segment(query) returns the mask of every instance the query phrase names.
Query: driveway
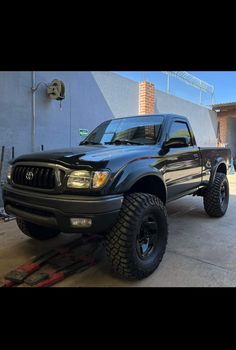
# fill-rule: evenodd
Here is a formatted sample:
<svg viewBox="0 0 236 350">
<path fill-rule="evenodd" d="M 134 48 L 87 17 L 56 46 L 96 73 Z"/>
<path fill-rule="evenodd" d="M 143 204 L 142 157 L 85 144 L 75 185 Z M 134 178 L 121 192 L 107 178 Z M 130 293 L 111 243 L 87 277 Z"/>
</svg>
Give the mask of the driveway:
<svg viewBox="0 0 236 350">
<path fill-rule="evenodd" d="M 102 246 L 98 253 L 99 264 L 84 272 L 75 274 L 57 285 L 63 287 L 121 287 L 197 287 L 236 286 L 236 235 L 235 224 L 236 202 L 236 175 L 229 175 L 231 197 L 228 210 L 224 218 L 208 218 L 203 208 L 202 198 L 189 196 L 168 204 L 167 209 L 169 216 L 169 239 L 166 253 L 158 269 L 149 277 L 141 281 L 136 282 L 124 281 L 112 275 L 110 270 Z M 59 237 L 46 242 L 37 242 L 23 235 L 17 227 L 15 221 L 0 224 L 0 276 L 33 257 L 51 248 L 75 239 L 76 235 L 69 235 L 63 234 Z"/>
</svg>

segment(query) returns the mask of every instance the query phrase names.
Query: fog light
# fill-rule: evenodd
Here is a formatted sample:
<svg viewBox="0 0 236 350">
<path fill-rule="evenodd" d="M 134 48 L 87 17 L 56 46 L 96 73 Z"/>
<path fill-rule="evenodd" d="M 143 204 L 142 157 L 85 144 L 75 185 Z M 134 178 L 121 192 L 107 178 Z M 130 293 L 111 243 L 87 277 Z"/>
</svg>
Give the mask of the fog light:
<svg viewBox="0 0 236 350">
<path fill-rule="evenodd" d="M 72 226 L 77 227 L 90 227 L 92 224 L 92 219 L 90 218 L 71 218 L 70 221 Z"/>
</svg>

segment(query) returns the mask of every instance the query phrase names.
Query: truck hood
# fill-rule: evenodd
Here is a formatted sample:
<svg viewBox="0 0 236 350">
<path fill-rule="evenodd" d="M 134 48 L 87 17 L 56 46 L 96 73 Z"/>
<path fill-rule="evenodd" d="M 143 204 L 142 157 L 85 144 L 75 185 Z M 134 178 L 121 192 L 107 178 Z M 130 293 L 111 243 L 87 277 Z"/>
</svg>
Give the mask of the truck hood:
<svg viewBox="0 0 236 350">
<path fill-rule="evenodd" d="M 13 160 L 12 164 L 19 161 L 29 161 L 40 162 L 57 163 L 72 168 L 77 168 L 82 166 L 96 168 L 108 168 L 111 166 L 116 168 L 116 163 L 120 167 L 124 164 L 139 158 L 149 158 L 153 156 L 157 156 L 159 150 L 157 145 L 93 145 L 82 145 L 75 148 L 71 148 L 47 151 L 23 155 Z"/>
</svg>

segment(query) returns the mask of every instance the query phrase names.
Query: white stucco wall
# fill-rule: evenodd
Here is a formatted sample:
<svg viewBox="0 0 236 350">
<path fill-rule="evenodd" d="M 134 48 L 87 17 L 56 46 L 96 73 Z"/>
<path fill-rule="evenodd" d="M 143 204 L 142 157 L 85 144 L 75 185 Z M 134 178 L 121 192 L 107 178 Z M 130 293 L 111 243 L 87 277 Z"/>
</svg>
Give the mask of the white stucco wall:
<svg viewBox="0 0 236 350">
<path fill-rule="evenodd" d="M 217 117 L 216 112 L 212 111 L 205 107 L 166 93 L 156 89 L 155 104 L 155 113 L 170 113 L 179 114 L 187 117 L 191 123 L 196 139 L 198 145 L 203 147 L 206 146 L 216 146 L 217 142 L 216 140 L 217 128 Z M 139 87 L 139 83 L 111 72 L 91 72 L 100 89 L 108 105 L 112 111 L 115 118 L 116 117 L 138 115 L 138 108 L 139 98 L 138 93 Z"/>
<path fill-rule="evenodd" d="M 137 115 L 138 113 L 138 106 L 139 84 L 134 81 L 111 72 L 104 71 L 102 72 L 91 72 L 100 89 L 108 105 L 116 118 L 121 117 Z"/>
<path fill-rule="evenodd" d="M 190 122 L 194 132 L 198 146 L 202 147 L 207 146 L 211 146 L 215 147 L 217 144 L 216 136 L 217 134 L 217 113 L 205 107 L 168 94 L 158 90 L 156 90 L 155 103 L 156 113 L 173 113 L 182 115 L 188 118 Z"/>
</svg>

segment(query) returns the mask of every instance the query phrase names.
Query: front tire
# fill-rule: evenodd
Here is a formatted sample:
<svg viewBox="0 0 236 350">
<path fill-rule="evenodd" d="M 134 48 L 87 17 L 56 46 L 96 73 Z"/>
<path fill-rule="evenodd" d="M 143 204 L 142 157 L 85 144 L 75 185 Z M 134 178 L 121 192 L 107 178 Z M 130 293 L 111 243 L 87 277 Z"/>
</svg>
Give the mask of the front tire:
<svg viewBox="0 0 236 350">
<path fill-rule="evenodd" d="M 44 227 L 28 222 L 20 218 L 16 218 L 16 221 L 19 228 L 24 234 L 32 238 L 39 240 L 47 240 L 52 238 L 55 237 L 60 234 L 60 231 L 58 230 L 46 227 Z"/>
<path fill-rule="evenodd" d="M 212 217 L 222 217 L 226 212 L 228 207 L 229 197 L 229 185 L 227 177 L 224 173 L 216 173 L 214 181 L 206 190 L 206 191 L 203 197 L 204 205 L 205 210 L 208 215 Z"/>
<path fill-rule="evenodd" d="M 154 195 L 142 193 L 133 193 L 126 196 L 123 203 L 118 221 L 106 236 L 106 245 L 107 255 L 114 271 L 124 278 L 140 280 L 148 276 L 155 271 L 160 263 L 165 252 L 167 242 L 168 232 L 167 215 L 165 207 L 161 200 Z"/>
</svg>

